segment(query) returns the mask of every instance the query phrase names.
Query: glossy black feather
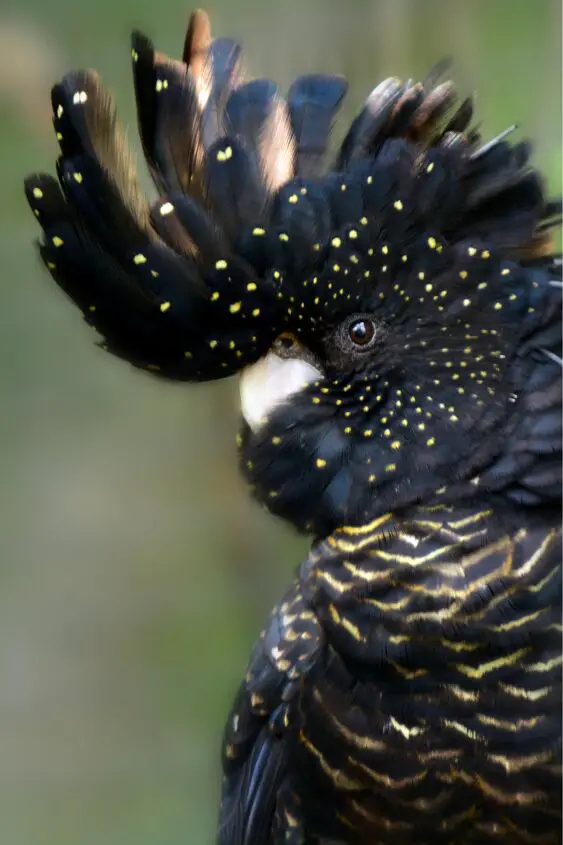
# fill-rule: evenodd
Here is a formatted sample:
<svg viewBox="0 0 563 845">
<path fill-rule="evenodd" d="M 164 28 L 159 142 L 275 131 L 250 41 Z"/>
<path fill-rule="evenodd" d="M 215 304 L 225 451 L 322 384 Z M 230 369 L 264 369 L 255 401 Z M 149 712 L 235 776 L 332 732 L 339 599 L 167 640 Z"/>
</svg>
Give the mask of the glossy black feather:
<svg viewBox="0 0 563 845">
<path fill-rule="evenodd" d="M 289 131 L 286 105 L 276 84 L 268 80 L 254 80 L 239 87 L 231 94 L 227 102 L 225 112 L 225 122 L 229 132 L 243 143 L 246 148 L 253 156 L 260 171 L 261 179 L 267 186 L 269 190 L 275 190 L 286 181 L 293 170 L 292 152 L 291 148 L 292 140 Z M 277 163 L 282 155 L 284 159 L 280 167 Z"/>
<path fill-rule="evenodd" d="M 288 91 L 288 105 L 292 128 L 296 141 L 295 174 L 301 178 L 310 179 L 320 175 L 331 129 L 337 111 L 348 89 L 348 84 L 345 77 L 312 74 L 296 78 Z"/>
</svg>

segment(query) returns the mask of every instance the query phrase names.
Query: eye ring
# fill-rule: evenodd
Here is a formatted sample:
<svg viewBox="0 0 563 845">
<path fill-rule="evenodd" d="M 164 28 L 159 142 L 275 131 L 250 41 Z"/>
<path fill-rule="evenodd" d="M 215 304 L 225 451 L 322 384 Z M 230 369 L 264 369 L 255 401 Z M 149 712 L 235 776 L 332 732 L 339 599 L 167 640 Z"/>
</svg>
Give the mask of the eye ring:
<svg viewBox="0 0 563 845">
<path fill-rule="evenodd" d="M 352 319 L 348 324 L 346 332 L 348 338 L 355 348 L 362 349 L 367 349 L 374 343 L 376 335 L 376 327 L 374 321 L 368 317 L 360 316 Z"/>
</svg>

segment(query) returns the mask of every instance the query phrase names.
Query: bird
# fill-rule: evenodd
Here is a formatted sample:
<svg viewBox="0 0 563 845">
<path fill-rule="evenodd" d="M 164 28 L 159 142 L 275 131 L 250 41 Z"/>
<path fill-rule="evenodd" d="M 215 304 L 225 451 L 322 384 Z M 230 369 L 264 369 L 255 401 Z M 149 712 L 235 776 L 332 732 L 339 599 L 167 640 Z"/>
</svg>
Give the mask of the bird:
<svg viewBox="0 0 563 845">
<path fill-rule="evenodd" d="M 222 747 L 222 789 L 217 828 L 218 845 L 501 845 L 551 845 L 561 841 L 561 266 L 553 241 L 562 203 L 549 197 L 527 141 L 512 142 L 513 127 L 486 141 L 474 121 L 474 98 L 460 96 L 444 60 L 420 82 L 385 79 L 370 92 L 335 153 L 331 133 L 348 86 L 345 77 L 313 73 L 296 78 L 285 94 L 273 80 L 248 78 L 240 45 L 231 38 L 213 38 L 208 14 L 197 9 L 190 17 L 181 60 L 167 57 L 142 33 L 133 32 L 131 53 L 140 139 L 159 197 L 150 202 L 142 189 L 109 93 L 94 70 L 67 73 L 52 91 L 53 122 L 60 149 L 56 177 L 36 172 L 25 180 L 26 195 L 41 227 L 40 256 L 54 280 L 96 332 L 102 349 L 161 379 L 190 383 L 238 376 L 242 420 L 237 437 L 239 464 L 252 494 L 265 508 L 311 538 L 310 550 L 258 636 L 225 726 Z"/>
</svg>

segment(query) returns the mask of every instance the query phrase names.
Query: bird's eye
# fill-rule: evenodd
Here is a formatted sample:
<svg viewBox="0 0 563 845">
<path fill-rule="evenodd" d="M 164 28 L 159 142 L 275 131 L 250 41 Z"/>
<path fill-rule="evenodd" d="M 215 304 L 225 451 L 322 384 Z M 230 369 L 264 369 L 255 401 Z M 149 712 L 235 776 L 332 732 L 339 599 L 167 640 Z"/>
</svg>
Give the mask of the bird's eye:
<svg viewBox="0 0 563 845">
<path fill-rule="evenodd" d="M 348 331 L 349 338 L 355 346 L 364 347 L 370 345 L 374 338 L 375 334 L 375 325 L 370 319 L 364 318 L 354 320 L 349 326 Z"/>
</svg>

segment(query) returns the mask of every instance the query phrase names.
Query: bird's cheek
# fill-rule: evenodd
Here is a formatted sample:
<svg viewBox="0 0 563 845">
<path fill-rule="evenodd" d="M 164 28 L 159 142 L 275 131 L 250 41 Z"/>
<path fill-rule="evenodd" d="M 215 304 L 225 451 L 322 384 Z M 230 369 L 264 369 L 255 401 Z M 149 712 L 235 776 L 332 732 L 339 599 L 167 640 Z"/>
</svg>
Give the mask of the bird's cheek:
<svg viewBox="0 0 563 845">
<path fill-rule="evenodd" d="M 321 371 L 310 363 L 299 358 L 282 358 L 270 351 L 266 356 L 242 371 L 239 384 L 242 415 L 253 432 L 257 432 L 266 421 L 269 415 L 292 396 L 304 389 L 312 382 L 322 377 Z"/>
</svg>

